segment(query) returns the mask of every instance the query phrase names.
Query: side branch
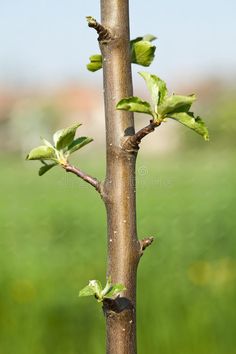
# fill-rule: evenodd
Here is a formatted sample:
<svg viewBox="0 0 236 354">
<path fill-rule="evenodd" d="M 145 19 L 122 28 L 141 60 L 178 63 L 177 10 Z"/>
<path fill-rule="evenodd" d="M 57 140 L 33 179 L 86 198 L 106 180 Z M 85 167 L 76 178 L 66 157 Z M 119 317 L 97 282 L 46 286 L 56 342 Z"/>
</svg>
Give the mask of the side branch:
<svg viewBox="0 0 236 354">
<path fill-rule="evenodd" d="M 139 149 L 139 145 L 141 142 L 143 138 L 155 130 L 155 128 L 159 126 L 161 123 L 161 121 L 155 121 L 151 120 L 149 125 L 146 126 L 133 135 L 128 138 L 124 143 L 122 147 L 123 147 L 124 150 L 132 152 L 132 151 L 136 151 L 136 153 Z"/>
<path fill-rule="evenodd" d="M 99 23 L 93 17 L 89 16 L 86 17 L 86 18 L 88 22 L 88 26 L 95 29 L 99 35 L 98 40 L 100 42 L 108 41 L 112 39 L 112 36 L 109 30 Z"/>
<path fill-rule="evenodd" d="M 150 236 L 152 237 L 148 237 L 143 239 L 139 241 L 140 243 L 140 251 L 141 251 L 140 255 L 142 256 L 144 251 L 145 251 L 145 249 L 151 245 L 154 240 L 154 237 Z"/>
<path fill-rule="evenodd" d="M 75 167 L 69 164 L 65 164 L 61 166 L 67 171 L 65 172 L 70 172 L 74 174 L 82 179 L 86 182 L 93 186 L 99 193 L 101 193 L 100 184 L 100 182 L 95 178 L 85 173 L 78 168 Z"/>
</svg>

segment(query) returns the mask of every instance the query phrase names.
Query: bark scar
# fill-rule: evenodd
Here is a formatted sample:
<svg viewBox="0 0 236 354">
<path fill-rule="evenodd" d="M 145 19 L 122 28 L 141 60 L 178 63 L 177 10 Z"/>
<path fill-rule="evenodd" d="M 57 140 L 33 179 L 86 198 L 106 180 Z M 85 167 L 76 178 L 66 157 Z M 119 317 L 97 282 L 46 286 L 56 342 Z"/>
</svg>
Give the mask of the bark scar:
<svg viewBox="0 0 236 354">
<path fill-rule="evenodd" d="M 103 308 L 104 314 L 115 313 L 120 313 L 126 310 L 130 310 L 134 308 L 133 304 L 131 302 L 128 298 L 124 297 L 118 297 L 114 299 L 104 299 L 103 302 Z"/>
</svg>

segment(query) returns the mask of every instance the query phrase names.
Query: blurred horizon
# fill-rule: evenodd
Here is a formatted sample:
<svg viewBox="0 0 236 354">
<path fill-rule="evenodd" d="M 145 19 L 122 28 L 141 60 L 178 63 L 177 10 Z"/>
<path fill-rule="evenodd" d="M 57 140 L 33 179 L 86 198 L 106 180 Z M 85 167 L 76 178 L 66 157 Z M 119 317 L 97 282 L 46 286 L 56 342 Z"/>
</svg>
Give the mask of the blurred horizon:
<svg viewBox="0 0 236 354">
<path fill-rule="evenodd" d="M 29 0 L 22 0 L 20 3 L 14 0 L 10 0 L 1 4 L 0 23 L 0 85 L 32 86 L 45 87 L 65 84 L 70 81 L 97 82 L 101 79 L 101 74 L 91 74 L 86 69 L 89 56 L 99 52 L 96 33 L 87 26 L 85 16 L 90 15 L 100 19 L 99 1 L 80 2 L 73 0 L 66 2 L 53 0 L 49 2 L 43 0 L 33 3 Z M 236 49 L 234 45 L 236 38 L 235 21 L 236 3 L 232 0 L 225 1 L 199 0 L 197 5 L 190 4 L 187 0 L 159 2 L 152 0 L 148 2 L 136 1 L 130 1 L 130 18 L 131 38 L 150 33 L 158 37 L 156 43 L 157 47 L 156 58 L 149 70 L 171 83 L 176 83 L 199 80 L 199 77 L 231 80 L 236 77 Z"/>
<path fill-rule="evenodd" d="M 53 88 L 29 88 L 17 87 L 9 89 L 0 86 L 0 147 L 3 152 L 20 152 L 24 157 L 33 146 L 40 144 L 40 137 L 44 137 L 49 140 L 54 131 L 77 122 L 82 123 L 80 134 L 94 137 L 94 143 L 87 146 L 88 153 L 92 152 L 94 144 L 99 151 L 105 149 L 105 129 L 102 84 L 99 85 L 74 81 L 65 85 L 59 85 Z M 233 149 L 234 135 L 236 131 L 236 126 L 234 116 L 236 108 L 236 86 L 230 82 L 231 83 L 214 78 L 211 79 L 177 85 L 172 85 L 171 93 L 186 94 L 196 93 L 197 99 L 193 109 L 206 121 L 210 134 L 210 142 L 203 148 L 211 151 L 212 147 L 222 148 L 227 151 Z M 194 149 L 201 144 L 201 137 L 189 130 L 168 118 L 167 123 L 158 128 L 158 141 L 155 134 L 151 134 L 142 144 L 142 153 L 152 155 L 158 151 L 165 153 L 176 153 L 184 149 L 189 145 Z M 134 95 L 149 100 L 149 96 L 142 78 L 140 78 L 139 86 L 134 86 Z M 136 129 L 142 128 L 143 124 L 148 123 L 148 117 L 137 112 L 135 122 Z"/>
</svg>

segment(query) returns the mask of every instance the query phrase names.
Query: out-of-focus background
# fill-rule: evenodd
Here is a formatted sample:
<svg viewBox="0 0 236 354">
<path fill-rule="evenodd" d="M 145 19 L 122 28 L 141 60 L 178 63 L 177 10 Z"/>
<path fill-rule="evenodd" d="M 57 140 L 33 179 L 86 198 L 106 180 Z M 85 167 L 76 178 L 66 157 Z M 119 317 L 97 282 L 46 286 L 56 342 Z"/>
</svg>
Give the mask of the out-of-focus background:
<svg viewBox="0 0 236 354">
<path fill-rule="evenodd" d="M 38 163 L 24 161 L 26 153 L 40 143 L 40 135 L 50 139 L 53 131 L 75 122 L 81 122 L 80 134 L 94 137 L 95 141 L 76 154 L 73 162 L 102 180 L 105 172 L 104 127 L 101 71 L 93 74 L 85 70 L 89 56 L 98 52 L 96 34 L 86 26 L 85 16 L 92 15 L 99 19 L 99 1 L 91 0 L 86 2 L 58 0 L 46 1 L 1 1 L 0 24 L 0 153 L 1 162 L 0 233 L 0 354 L 101 354 L 105 352 L 105 327 L 101 308 L 90 298 L 78 299 L 78 291 L 91 279 L 105 279 L 106 239 L 105 213 L 101 200 L 93 190 L 75 177 L 56 168 L 41 178 L 37 176 Z M 138 336 L 139 352 L 145 354 L 235 354 L 236 252 L 236 174 L 235 159 L 236 111 L 236 34 L 235 23 L 236 3 L 232 0 L 221 1 L 199 0 L 196 4 L 185 0 L 159 2 L 154 1 L 130 1 L 131 38 L 149 33 L 157 36 L 156 60 L 147 71 L 157 74 L 166 81 L 171 91 L 186 94 L 195 92 L 199 98 L 194 108 L 205 120 L 209 128 L 211 141 L 207 143 L 199 136 L 174 122 L 168 122 L 144 140 L 138 159 L 137 180 L 138 229 L 140 237 L 156 234 L 156 241 L 147 251 L 141 262 L 138 277 Z M 147 97 L 143 81 L 136 73 L 144 68 L 133 65 L 135 95 Z M 138 127 L 148 122 L 146 117 L 137 115 L 136 120 Z"/>
</svg>

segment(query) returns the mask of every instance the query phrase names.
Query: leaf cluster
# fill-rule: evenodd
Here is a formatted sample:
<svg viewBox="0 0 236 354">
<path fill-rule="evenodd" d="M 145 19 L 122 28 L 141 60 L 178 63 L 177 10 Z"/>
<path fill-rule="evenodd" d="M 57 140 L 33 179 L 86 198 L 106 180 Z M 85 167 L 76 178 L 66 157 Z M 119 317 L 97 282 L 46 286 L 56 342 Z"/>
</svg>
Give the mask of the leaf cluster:
<svg viewBox="0 0 236 354">
<path fill-rule="evenodd" d="M 187 96 L 174 94 L 170 95 L 168 93 L 167 87 L 165 82 L 155 75 L 150 74 L 146 72 L 140 72 L 140 74 L 144 79 L 151 97 L 151 102 L 144 101 L 139 97 L 132 97 L 124 98 L 117 103 L 116 107 L 117 109 L 147 114 L 152 116 L 153 121 L 159 124 L 168 118 L 173 119 L 193 130 L 202 136 L 205 140 L 209 140 L 208 130 L 205 124 L 201 118 L 197 116 L 195 117 L 193 112 L 189 110 L 196 99 L 196 96 L 192 94 Z"/>
<path fill-rule="evenodd" d="M 132 63 L 147 67 L 151 64 L 153 60 L 155 55 L 156 47 L 152 43 L 156 38 L 155 36 L 151 35 L 146 35 L 142 37 L 138 37 L 135 39 L 130 41 L 130 51 L 131 61 Z M 103 65 L 102 55 L 98 54 L 94 54 L 96 55 L 92 55 L 89 59 L 90 61 L 88 65 L 87 63 L 87 69 L 90 71 L 94 72 L 101 69 Z"/>
<path fill-rule="evenodd" d="M 94 140 L 87 137 L 81 137 L 75 138 L 75 136 L 77 129 L 82 124 L 75 124 L 64 129 L 59 130 L 53 135 L 53 139 L 54 145 L 45 139 L 41 138 L 44 144 L 35 148 L 30 151 L 26 158 L 28 160 L 37 160 L 41 161 L 42 165 L 39 170 L 39 176 L 41 176 L 54 167 L 58 165 L 66 165 L 68 157 L 73 153 L 89 143 Z"/>
<path fill-rule="evenodd" d="M 113 299 L 119 295 L 119 293 L 127 289 L 125 287 L 123 284 L 112 284 L 111 279 L 111 277 L 108 277 L 107 282 L 104 288 L 102 288 L 101 282 L 98 280 L 90 280 L 88 285 L 82 289 L 79 293 L 80 298 L 81 297 L 88 296 L 95 296 L 98 302 L 102 302 L 106 299 Z"/>
</svg>

